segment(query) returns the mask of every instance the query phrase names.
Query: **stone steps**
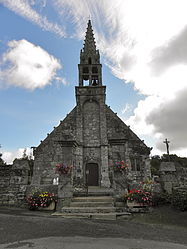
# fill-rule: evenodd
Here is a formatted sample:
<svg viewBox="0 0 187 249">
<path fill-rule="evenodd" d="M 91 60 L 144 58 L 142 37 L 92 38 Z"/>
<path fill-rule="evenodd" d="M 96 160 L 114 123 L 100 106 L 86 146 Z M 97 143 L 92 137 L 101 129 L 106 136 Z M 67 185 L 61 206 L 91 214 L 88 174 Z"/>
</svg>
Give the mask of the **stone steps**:
<svg viewBox="0 0 187 249">
<path fill-rule="evenodd" d="M 68 213 L 56 212 L 51 215 L 55 216 L 59 216 L 63 218 L 69 218 L 78 219 L 82 218 L 95 219 L 110 220 L 123 219 L 127 219 L 129 218 L 131 214 L 127 212 L 121 212 L 103 213 Z"/>
<path fill-rule="evenodd" d="M 113 189 L 101 187 L 93 186 L 94 187 L 90 186 L 89 186 L 87 190 L 86 188 L 81 191 L 77 191 L 72 194 L 76 197 L 80 197 L 83 196 L 81 197 L 92 196 L 92 197 L 99 196 L 113 196 Z"/>
<path fill-rule="evenodd" d="M 77 197 L 73 197 L 69 206 L 66 206 L 62 207 L 60 212 L 56 212 L 52 215 L 58 215 L 65 218 L 85 218 L 115 220 L 119 217 L 129 217 L 130 213 L 126 212 L 125 211 L 124 203 L 122 202 L 115 202 L 115 198 L 111 196 L 100 196 L 96 195 L 98 196 L 87 196 L 85 197 L 81 196 Z"/>
<path fill-rule="evenodd" d="M 59 212 L 55 212 L 54 215 L 58 215 L 65 218 L 82 218 L 105 219 L 110 219 L 115 220 L 119 217 L 123 217 L 125 218 L 129 217 L 130 213 L 126 212 L 126 209 L 123 202 L 118 201 L 113 197 L 114 195 L 113 189 L 109 188 L 102 187 L 96 186 L 90 187 L 89 185 L 88 189 L 82 188 L 75 188 L 74 190 L 73 197 L 68 205 L 69 206 L 63 206 L 60 210 Z"/>
<path fill-rule="evenodd" d="M 114 203 L 110 202 L 98 202 L 100 201 L 95 202 L 91 201 L 93 202 L 87 202 L 89 201 L 83 202 L 84 201 L 80 202 L 76 202 L 78 201 L 74 202 L 74 201 L 70 203 L 70 207 L 114 207 Z"/>
<path fill-rule="evenodd" d="M 114 202 L 114 198 L 110 196 L 89 196 L 87 197 L 75 197 L 71 200 L 74 202 Z"/>
<path fill-rule="evenodd" d="M 79 213 L 109 213 L 117 211 L 115 207 L 97 207 L 99 206 L 91 207 L 87 207 L 83 206 L 85 207 L 63 207 L 61 210 L 62 213 L 69 213 L 73 214 L 72 213 L 76 214 Z"/>
</svg>

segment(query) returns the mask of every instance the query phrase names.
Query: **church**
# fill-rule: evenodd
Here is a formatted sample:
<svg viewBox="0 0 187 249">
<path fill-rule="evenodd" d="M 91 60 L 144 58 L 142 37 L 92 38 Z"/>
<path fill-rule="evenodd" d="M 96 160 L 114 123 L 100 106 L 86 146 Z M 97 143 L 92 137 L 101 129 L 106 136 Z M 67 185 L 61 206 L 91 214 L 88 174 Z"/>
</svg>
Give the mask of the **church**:
<svg viewBox="0 0 187 249">
<path fill-rule="evenodd" d="M 42 141 L 39 146 L 34 148 L 34 165 L 32 181 L 31 185 L 49 189 L 57 185 L 58 195 L 63 197 L 83 194 L 84 190 L 93 195 L 100 192 L 116 196 L 128 189 L 135 182 L 142 181 L 150 177 L 150 167 L 149 160 L 150 148 L 145 145 L 144 141 L 139 138 L 110 108 L 106 103 L 106 87 L 103 83 L 102 78 L 102 65 L 100 62 L 100 54 L 96 46 L 92 25 L 89 19 L 83 47 L 80 52 L 80 64 L 78 64 L 78 84 L 75 88 L 76 106 L 56 128 Z M 66 178 L 70 179 L 67 184 Z"/>
</svg>

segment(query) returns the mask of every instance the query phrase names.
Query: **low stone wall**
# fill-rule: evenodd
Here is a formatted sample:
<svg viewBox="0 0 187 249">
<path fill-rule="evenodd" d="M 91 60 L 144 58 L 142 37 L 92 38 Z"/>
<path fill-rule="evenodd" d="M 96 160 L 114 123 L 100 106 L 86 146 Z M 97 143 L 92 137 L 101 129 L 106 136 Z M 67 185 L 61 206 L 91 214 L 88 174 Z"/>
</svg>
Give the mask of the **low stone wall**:
<svg viewBox="0 0 187 249">
<path fill-rule="evenodd" d="M 160 166 L 159 172 L 160 176 L 159 175 L 159 180 L 161 184 L 163 191 L 165 191 L 169 194 L 171 194 L 172 193 L 174 188 L 180 188 L 187 187 L 187 168 L 186 168 L 182 166 L 178 163 L 172 162 L 162 162 Z"/>
<path fill-rule="evenodd" d="M 24 206 L 25 204 L 25 199 L 27 186 L 30 184 L 32 172 L 29 162 L 27 159 L 15 159 L 13 163 L 13 165 L 1 165 L 0 168 L 0 205 L 3 206 L 11 206 L 9 205 L 18 206 Z"/>
<path fill-rule="evenodd" d="M 0 204 L 3 205 L 7 205 L 9 201 L 9 196 L 10 182 L 10 178 L 11 170 L 12 166 L 10 165 L 4 165 L 0 166 Z"/>
</svg>

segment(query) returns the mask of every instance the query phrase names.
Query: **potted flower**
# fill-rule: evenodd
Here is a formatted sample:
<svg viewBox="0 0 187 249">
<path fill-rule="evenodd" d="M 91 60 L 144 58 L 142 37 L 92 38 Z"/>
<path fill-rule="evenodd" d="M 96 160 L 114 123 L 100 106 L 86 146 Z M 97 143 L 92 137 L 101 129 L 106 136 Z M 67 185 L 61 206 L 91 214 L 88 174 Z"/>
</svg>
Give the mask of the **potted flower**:
<svg viewBox="0 0 187 249">
<path fill-rule="evenodd" d="M 45 210 L 54 210 L 56 205 L 57 200 L 57 196 L 53 193 L 37 191 L 28 196 L 26 200 L 28 204 L 30 210 L 35 210 L 41 208 L 43 208 Z"/>
<path fill-rule="evenodd" d="M 130 206 L 148 206 L 152 205 L 152 196 L 151 192 L 146 191 L 137 189 L 133 189 L 129 191 L 125 196 L 125 200 L 127 201 L 127 205 Z"/>
<path fill-rule="evenodd" d="M 122 161 L 115 162 L 113 166 L 114 172 L 119 172 L 123 173 L 128 167 L 128 164 L 126 163 L 122 160 Z"/>
<path fill-rule="evenodd" d="M 64 163 L 61 163 L 56 165 L 56 170 L 55 168 L 56 173 L 60 174 L 61 175 L 65 175 L 69 174 L 72 168 L 72 166 L 70 166 Z"/>
</svg>

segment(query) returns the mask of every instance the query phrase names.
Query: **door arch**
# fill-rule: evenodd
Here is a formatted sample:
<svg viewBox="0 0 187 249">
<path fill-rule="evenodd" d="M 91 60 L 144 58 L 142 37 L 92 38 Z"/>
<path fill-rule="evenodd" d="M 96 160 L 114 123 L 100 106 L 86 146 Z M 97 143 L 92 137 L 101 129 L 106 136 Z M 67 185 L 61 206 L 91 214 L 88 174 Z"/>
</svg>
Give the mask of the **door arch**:
<svg viewBox="0 0 187 249">
<path fill-rule="evenodd" d="M 99 184 L 99 168 L 97 163 L 87 163 L 85 168 L 86 182 L 87 186 L 98 186 Z"/>
</svg>

